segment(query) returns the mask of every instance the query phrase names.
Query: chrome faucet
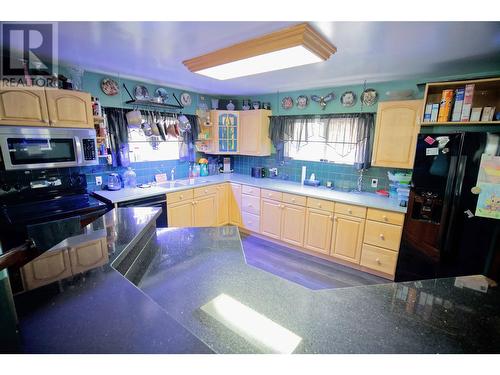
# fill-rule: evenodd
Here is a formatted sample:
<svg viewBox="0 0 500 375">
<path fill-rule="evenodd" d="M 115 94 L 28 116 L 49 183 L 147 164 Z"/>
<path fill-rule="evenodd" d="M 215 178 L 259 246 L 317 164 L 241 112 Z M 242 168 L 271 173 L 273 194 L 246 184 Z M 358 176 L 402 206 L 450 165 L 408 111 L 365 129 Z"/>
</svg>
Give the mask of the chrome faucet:
<svg viewBox="0 0 500 375">
<path fill-rule="evenodd" d="M 175 177 L 175 167 L 171 169 L 171 181 L 174 181 Z"/>
</svg>

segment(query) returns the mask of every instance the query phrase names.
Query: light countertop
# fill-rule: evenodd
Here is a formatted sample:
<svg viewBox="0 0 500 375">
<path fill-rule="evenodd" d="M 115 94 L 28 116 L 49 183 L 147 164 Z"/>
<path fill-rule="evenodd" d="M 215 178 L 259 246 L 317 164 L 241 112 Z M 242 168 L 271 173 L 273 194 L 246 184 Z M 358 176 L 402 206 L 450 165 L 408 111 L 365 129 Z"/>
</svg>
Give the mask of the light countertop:
<svg viewBox="0 0 500 375">
<path fill-rule="evenodd" d="M 323 187 L 304 186 L 296 182 L 278 179 L 264 178 L 260 179 L 245 175 L 232 173 L 234 174 L 222 174 L 192 179 L 192 184 L 188 179 L 176 180 L 174 183 L 170 182 L 154 185 L 149 188 L 127 188 L 116 191 L 96 191 L 92 194 L 108 203 L 114 204 L 140 198 L 144 198 L 183 190 L 226 182 L 231 182 L 243 184 L 265 189 L 276 190 L 288 193 L 306 196 L 338 202 L 356 205 L 387 210 L 397 212 L 406 213 L 406 207 L 399 206 L 397 200 L 377 195 L 377 194 L 366 192 L 347 192 L 337 191 Z"/>
</svg>

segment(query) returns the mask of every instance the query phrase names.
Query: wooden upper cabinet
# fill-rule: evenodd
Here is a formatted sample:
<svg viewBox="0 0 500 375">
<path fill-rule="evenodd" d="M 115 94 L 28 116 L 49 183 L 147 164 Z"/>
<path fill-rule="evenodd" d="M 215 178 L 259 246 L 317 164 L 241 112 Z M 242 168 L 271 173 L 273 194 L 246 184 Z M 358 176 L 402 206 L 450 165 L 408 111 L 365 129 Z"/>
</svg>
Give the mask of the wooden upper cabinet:
<svg viewBox="0 0 500 375">
<path fill-rule="evenodd" d="M 372 159 L 372 165 L 375 166 L 410 169 L 413 167 L 417 138 L 420 126 L 419 125 L 420 113 L 422 106 L 422 100 L 407 100 L 403 101 L 379 102 L 378 107 L 375 130 Z"/>
<path fill-rule="evenodd" d="M 17 88 L 9 88 L 5 87 L 0 89 L 0 124 L 5 125 L 45 126 L 49 126 L 49 119 L 45 91 L 43 88 L 33 88 L 29 89 Z"/>
<path fill-rule="evenodd" d="M 50 120 L 50 125 L 56 127 L 70 127 L 93 128 L 94 126 L 91 101 L 91 97 L 89 93 L 68 90 L 50 89 L 46 89 L 47 104 Z"/>
<path fill-rule="evenodd" d="M 240 145 L 239 154 L 245 155 L 262 156 L 269 156 L 271 153 L 271 143 L 268 132 L 269 132 L 269 116 L 273 113 L 269 110 L 250 110 L 246 111 L 240 111 Z"/>
<path fill-rule="evenodd" d="M 365 219 L 341 214 L 335 214 L 334 219 L 334 225 L 332 234 L 331 249 L 330 255 L 339 259 L 354 263 L 359 264 L 361 255 L 361 249 L 363 241 L 363 236 L 365 223 Z"/>
</svg>

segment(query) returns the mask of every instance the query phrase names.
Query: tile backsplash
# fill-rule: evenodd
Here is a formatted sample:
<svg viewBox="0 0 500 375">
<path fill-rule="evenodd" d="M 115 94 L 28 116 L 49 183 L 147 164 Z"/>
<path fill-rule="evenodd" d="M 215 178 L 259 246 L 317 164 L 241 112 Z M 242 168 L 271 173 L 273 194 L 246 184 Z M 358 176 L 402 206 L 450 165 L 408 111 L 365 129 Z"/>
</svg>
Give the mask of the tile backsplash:
<svg viewBox="0 0 500 375">
<path fill-rule="evenodd" d="M 103 180 L 103 185 L 106 184 L 106 176 L 110 173 L 115 172 L 121 175 L 125 172 L 126 168 L 122 167 L 114 167 L 107 164 L 105 158 L 99 158 L 99 165 L 93 166 L 64 168 L 40 170 L 22 171 L 0 171 L 0 182 L 5 183 L 14 184 L 17 182 L 27 182 L 38 179 L 45 175 L 48 176 L 62 176 L 72 174 L 82 173 L 86 175 L 87 183 L 89 191 L 101 190 L 101 186 L 97 186 L 95 182 L 96 176 L 101 176 Z M 190 163 L 176 160 L 165 160 L 163 161 L 152 161 L 131 163 L 130 166 L 137 174 L 137 183 L 144 183 L 154 181 L 154 175 L 160 173 L 166 173 L 169 180 L 172 167 L 175 168 L 175 178 L 187 178 Z"/>
<path fill-rule="evenodd" d="M 261 167 L 272 168 L 276 167 L 278 170 L 278 177 L 293 181 L 300 182 L 302 169 L 305 165 L 307 169 L 306 178 L 310 177 L 311 173 L 314 173 L 316 179 L 321 181 L 321 185 L 326 185 L 326 181 L 332 181 L 334 186 L 341 189 L 356 189 L 359 176 L 359 172 L 351 165 L 296 160 L 292 159 L 280 163 L 276 161 L 274 154 L 268 157 L 244 156 L 233 156 L 233 166 L 234 172 L 249 175 L 252 167 Z M 408 170 L 390 168 L 372 167 L 363 173 L 362 190 L 372 192 L 381 189 L 389 189 L 389 183 L 387 171 L 402 172 L 408 172 Z M 378 178 L 378 188 L 372 188 L 371 184 L 371 178 Z"/>
</svg>

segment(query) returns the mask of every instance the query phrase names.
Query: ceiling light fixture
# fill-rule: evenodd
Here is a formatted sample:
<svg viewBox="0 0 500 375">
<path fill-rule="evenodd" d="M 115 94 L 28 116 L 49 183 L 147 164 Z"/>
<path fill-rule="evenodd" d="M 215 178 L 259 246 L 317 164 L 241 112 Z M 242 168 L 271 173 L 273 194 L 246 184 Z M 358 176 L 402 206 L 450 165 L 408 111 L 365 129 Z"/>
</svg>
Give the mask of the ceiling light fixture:
<svg viewBox="0 0 500 375">
<path fill-rule="evenodd" d="M 307 23 L 303 23 L 236 44 L 207 54 L 183 61 L 183 63 L 190 71 L 216 79 L 224 80 L 272 71 L 319 62 L 327 60 L 336 51 L 336 47 L 326 40 Z"/>
</svg>

